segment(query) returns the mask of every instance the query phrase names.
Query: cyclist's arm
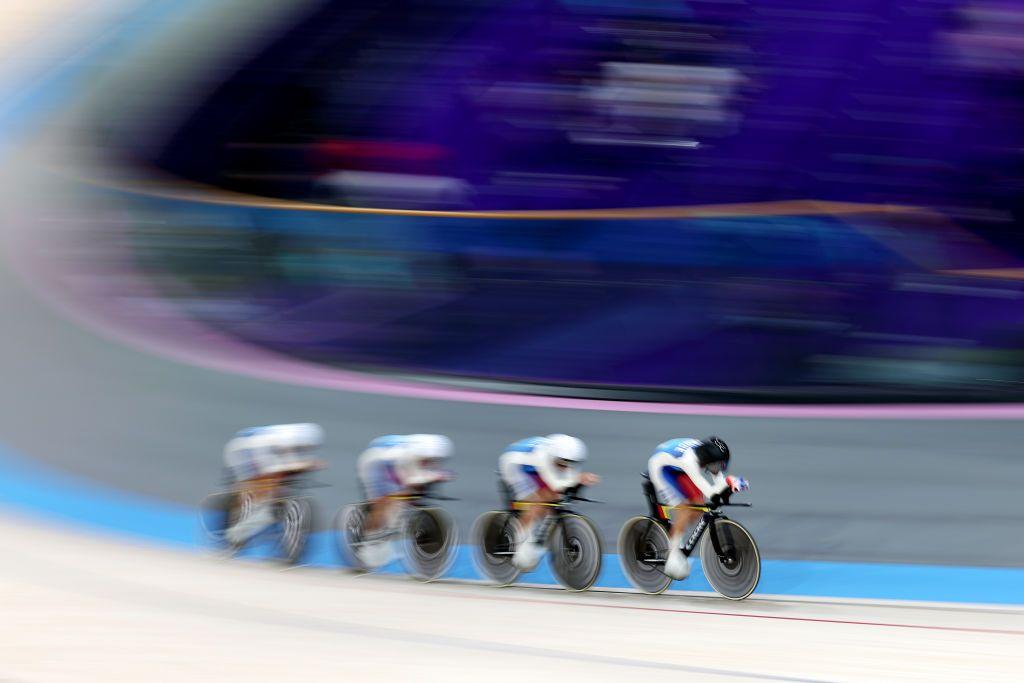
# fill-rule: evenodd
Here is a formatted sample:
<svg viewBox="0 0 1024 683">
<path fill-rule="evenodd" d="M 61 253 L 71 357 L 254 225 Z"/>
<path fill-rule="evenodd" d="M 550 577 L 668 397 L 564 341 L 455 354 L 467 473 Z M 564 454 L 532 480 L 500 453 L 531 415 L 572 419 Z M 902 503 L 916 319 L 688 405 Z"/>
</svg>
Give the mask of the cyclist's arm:
<svg viewBox="0 0 1024 683">
<path fill-rule="evenodd" d="M 716 494 L 720 494 L 725 490 L 729 488 L 724 479 L 721 475 L 717 475 L 709 482 L 695 455 L 691 450 L 680 459 L 680 465 L 684 472 L 698 488 L 705 497 L 709 499 Z"/>
<path fill-rule="evenodd" d="M 281 467 L 281 471 L 285 473 L 294 473 L 318 470 L 326 468 L 326 461 L 315 458 L 305 458 L 305 459 L 284 463 Z"/>
<path fill-rule="evenodd" d="M 408 487 L 419 487 L 436 482 L 444 477 L 444 473 L 439 470 L 426 469 L 420 465 L 421 454 L 413 449 L 403 447 L 395 459 L 395 470 L 403 486 Z"/>
<path fill-rule="evenodd" d="M 391 455 L 393 464 L 393 470 L 402 487 L 411 487 L 422 485 L 422 474 L 417 464 L 416 453 L 404 446 L 395 446 Z"/>
<path fill-rule="evenodd" d="M 580 484 L 580 471 L 576 468 L 570 468 L 562 469 L 555 467 L 552 455 L 539 447 L 535 452 L 536 460 L 535 466 L 542 479 L 549 488 L 559 493 Z"/>
</svg>

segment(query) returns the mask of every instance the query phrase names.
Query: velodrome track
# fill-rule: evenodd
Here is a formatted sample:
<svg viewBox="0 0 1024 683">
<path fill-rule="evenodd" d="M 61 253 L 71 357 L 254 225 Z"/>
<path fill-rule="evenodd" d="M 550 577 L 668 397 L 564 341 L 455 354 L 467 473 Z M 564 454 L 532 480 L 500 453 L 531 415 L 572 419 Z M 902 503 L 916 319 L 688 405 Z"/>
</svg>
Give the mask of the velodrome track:
<svg viewBox="0 0 1024 683">
<path fill-rule="evenodd" d="M 107 681 L 256 680 L 377 680 L 516 681 L 541 675 L 562 680 L 608 681 L 640 676 L 697 678 L 708 681 L 908 681 L 1019 680 L 1024 619 L 1019 611 L 752 600 L 738 604 L 712 599 L 680 599 L 601 592 L 569 594 L 553 590 L 506 589 L 439 583 L 422 585 L 391 578 L 345 576 L 305 570 L 282 572 L 243 563 L 220 563 L 183 554 L 4 522 L 0 526 L 5 551 L 19 559 L 0 566 L 0 589 L 6 617 L 0 622 L 0 675 L 11 681 L 103 680 Z"/>
<path fill-rule="evenodd" d="M 464 530 L 476 514 L 494 504 L 494 458 L 504 444 L 524 435 L 562 431 L 578 434 L 591 445 L 593 468 L 606 478 L 593 495 L 607 502 L 586 509 L 611 542 L 623 520 L 642 510 L 637 474 L 653 444 L 670 435 L 720 433 L 737 452 L 737 469 L 753 481 L 753 509 L 736 516 L 750 527 L 769 560 L 855 562 L 1020 567 L 1024 562 L 1019 536 L 1024 511 L 1015 501 L 1024 473 L 1018 450 L 1024 429 L 1009 409 L 955 419 L 948 412 L 908 419 L 873 418 L 853 412 L 825 417 L 667 414 L 423 398 L 407 387 L 373 388 L 314 368 L 274 378 L 259 369 L 283 362 L 205 335 L 192 335 L 175 319 L 140 330 L 120 299 L 96 296 L 97 284 L 63 260 L 69 227 L 79 232 L 110 218 L 105 212 L 85 217 L 48 172 L 34 172 L 30 153 L 3 167 L 3 260 L 0 264 L 0 313 L 6 322 L 0 340 L 0 442 L 11 462 L 0 478 L 12 482 L 21 463 L 43 463 L 56 471 L 27 481 L 38 489 L 9 505 L 0 527 L 6 558 L 0 570 L 5 616 L 0 632 L 0 680 L 199 680 L 249 671 L 258 681 L 328 673 L 362 680 L 437 671 L 437 678 L 511 680 L 536 671 L 597 680 L 664 672 L 718 680 L 960 680 L 980 674 L 992 680 L 1018 680 L 1024 623 L 1020 610 L 1008 607 L 875 605 L 819 600 L 762 598 L 737 605 L 716 599 L 607 593 L 572 595 L 541 589 L 496 590 L 457 584 L 420 585 L 394 578 L 354 578 L 318 570 L 280 572 L 266 566 L 228 564 L 70 527 L 37 526 L 30 516 L 47 508 L 43 489 L 66 473 L 83 477 L 66 490 L 102 486 L 96 499 L 130 495 L 131 505 L 186 510 L 218 480 L 222 444 L 239 426 L 277 421 L 312 420 L 325 425 L 330 468 L 318 497 L 326 511 L 353 498 L 353 459 L 370 437 L 387 432 L 436 431 L 452 435 L 458 450 L 455 512 Z M 834 596 L 858 573 L 854 564 L 835 571 Z M 987 575 L 952 572 L 951 583 Z M 695 631 L 712 638 L 716 655 L 697 638 Z M 951 600 L 971 592 L 951 586 Z"/>
</svg>

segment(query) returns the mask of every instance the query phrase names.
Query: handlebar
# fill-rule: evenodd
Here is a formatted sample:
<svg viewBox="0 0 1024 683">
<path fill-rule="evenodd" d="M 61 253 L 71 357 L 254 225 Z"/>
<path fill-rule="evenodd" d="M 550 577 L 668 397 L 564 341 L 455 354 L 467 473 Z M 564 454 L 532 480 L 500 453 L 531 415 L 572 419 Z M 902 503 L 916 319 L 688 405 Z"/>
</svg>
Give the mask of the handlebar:
<svg viewBox="0 0 1024 683">
<path fill-rule="evenodd" d="M 434 482 L 420 487 L 409 497 L 420 499 L 429 499 L 439 501 L 454 501 L 459 500 L 458 498 L 446 496 L 436 492 L 436 489 L 442 482 Z"/>
<path fill-rule="evenodd" d="M 584 486 L 581 484 L 565 490 L 563 496 L 562 502 L 583 502 L 603 504 L 603 501 L 587 498 L 579 495 L 579 492 L 583 490 Z"/>
<path fill-rule="evenodd" d="M 684 507 L 695 510 L 716 510 L 722 507 L 752 507 L 752 503 L 740 503 L 724 502 L 712 503 L 711 501 L 701 504 L 687 504 L 682 507 Z"/>
<path fill-rule="evenodd" d="M 299 488 L 326 488 L 332 485 L 311 478 L 316 470 L 311 468 L 280 473 L 280 480 L 272 482 L 267 479 L 255 485 L 260 488 L 280 487 Z M 220 478 L 219 485 L 226 489 L 236 487 L 244 483 L 244 482 L 236 478 L 229 472 L 225 470 Z"/>
<path fill-rule="evenodd" d="M 295 488 L 324 488 L 332 486 L 330 484 L 310 479 L 303 478 L 298 476 L 296 477 L 287 479 L 285 482 L 288 486 Z"/>
<path fill-rule="evenodd" d="M 564 497 L 566 501 L 578 502 L 582 502 L 602 504 L 605 502 L 603 501 L 597 500 L 574 495 Z"/>
<path fill-rule="evenodd" d="M 459 498 L 435 494 L 428 493 L 424 493 L 419 496 L 421 498 L 428 498 L 432 500 L 441 501 L 456 501 L 460 500 Z"/>
</svg>

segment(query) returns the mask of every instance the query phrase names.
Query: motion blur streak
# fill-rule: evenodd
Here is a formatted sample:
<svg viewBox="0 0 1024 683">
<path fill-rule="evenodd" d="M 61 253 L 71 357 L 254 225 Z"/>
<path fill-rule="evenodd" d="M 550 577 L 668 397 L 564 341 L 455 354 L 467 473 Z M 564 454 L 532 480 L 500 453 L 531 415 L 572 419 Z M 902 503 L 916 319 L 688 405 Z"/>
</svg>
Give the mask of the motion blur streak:
<svg viewBox="0 0 1024 683">
<path fill-rule="evenodd" d="M 1022 441 L 1021 176 L 1020 7 L 987 0 L 708 1 L 261 0 L 5 3 L 0 11 L 3 258 L 0 262 L 1 563 L 0 680 L 520 680 L 542 676 L 594 681 L 665 672 L 715 681 L 1017 681 L 1024 616 L 1020 606 L 894 602 L 914 596 L 997 603 L 1019 601 L 1022 459 L 1013 455 Z M 323 516 L 355 499 L 355 455 L 380 434 L 444 433 L 456 444 L 449 510 L 463 530 L 496 503 L 494 460 L 507 444 L 532 434 L 571 433 L 587 442 L 602 504 L 587 509 L 609 551 L 624 520 L 644 511 L 638 472 L 656 444 L 674 436 L 724 435 L 754 507 L 736 511 L 763 553 L 763 584 L 861 600 L 799 599 L 758 593 L 737 604 L 691 594 L 569 593 L 347 574 L 308 567 L 282 572 L 257 561 L 222 561 L 152 544 L 157 539 L 188 547 L 195 502 L 219 485 L 223 443 L 244 426 L 290 422 L 321 424 L 329 466 L 311 497 Z"/>
</svg>

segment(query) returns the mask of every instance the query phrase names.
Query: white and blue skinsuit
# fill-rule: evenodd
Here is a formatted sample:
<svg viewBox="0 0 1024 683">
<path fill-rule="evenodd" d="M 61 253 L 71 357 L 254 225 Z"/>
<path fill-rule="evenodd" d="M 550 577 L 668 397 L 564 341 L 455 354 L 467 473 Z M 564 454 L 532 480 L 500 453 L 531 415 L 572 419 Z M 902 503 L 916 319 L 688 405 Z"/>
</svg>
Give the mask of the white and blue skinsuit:
<svg viewBox="0 0 1024 683">
<path fill-rule="evenodd" d="M 449 457 L 452 451 L 452 443 L 446 436 L 431 434 L 414 434 L 410 435 L 388 435 L 373 439 L 357 461 L 357 475 L 365 489 L 368 500 L 398 493 L 407 489 L 432 483 L 443 479 L 448 475 L 445 471 L 423 466 L 422 461 Z"/>
<path fill-rule="evenodd" d="M 323 444 L 323 430 L 319 425 L 307 423 L 260 426 L 240 430 L 226 445 L 224 451 L 224 464 L 235 481 L 245 481 L 301 469 L 310 463 L 307 452 Z"/>
<path fill-rule="evenodd" d="M 674 507 L 688 500 L 703 498 L 710 499 L 713 495 L 722 493 L 730 488 L 724 473 L 713 474 L 710 481 L 705 477 L 705 468 L 700 464 L 695 449 L 702 444 L 700 440 L 689 438 L 679 438 L 666 441 L 658 445 L 654 454 L 648 459 L 648 472 L 659 499 L 663 504 Z"/>
<path fill-rule="evenodd" d="M 556 460 L 563 457 L 562 447 L 557 438 L 550 436 L 523 439 L 508 446 L 499 458 L 499 472 L 503 481 L 511 487 L 516 500 L 523 500 L 540 489 L 546 488 L 559 493 L 580 483 L 580 470 L 575 467 L 560 468 L 555 465 Z"/>
</svg>

